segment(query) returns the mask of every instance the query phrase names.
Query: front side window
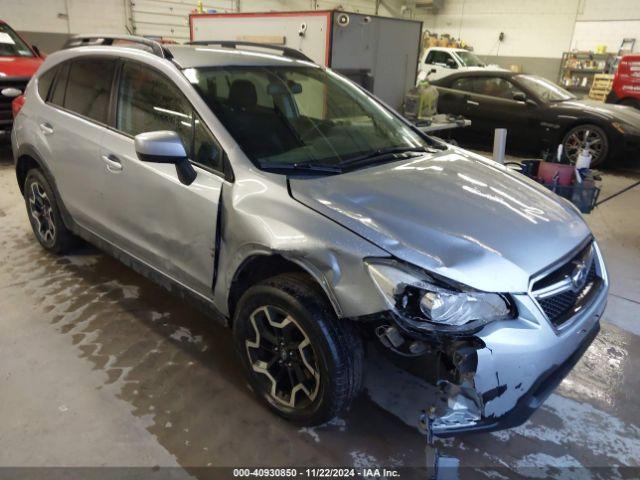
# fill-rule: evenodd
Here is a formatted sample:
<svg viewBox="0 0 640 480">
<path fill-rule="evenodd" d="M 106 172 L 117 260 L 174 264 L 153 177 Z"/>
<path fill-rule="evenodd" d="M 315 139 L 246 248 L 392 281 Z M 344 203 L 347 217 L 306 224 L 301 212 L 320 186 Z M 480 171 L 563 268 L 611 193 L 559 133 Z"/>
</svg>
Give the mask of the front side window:
<svg viewBox="0 0 640 480">
<path fill-rule="evenodd" d="M 314 66 L 240 66 L 187 69 L 184 73 L 250 159 L 260 167 L 294 166 L 301 163 L 338 165 L 345 161 L 380 151 L 401 148 L 424 148 L 428 143 L 407 125 L 360 89 L 339 75 Z"/>
<path fill-rule="evenodd" d="M 474 80 L 474 92 L 478 94 L 490 96 L 504 99 L 513 100 L 515 94 L 522 94 L 522 91 L 516 87 L 508 80 L 498 77 L 479 77 Z"/>
<path fill-rule="evenodd" d="M 111 87 L 116 64 L 114 60 L 105 58 L 80 58 L 72 62 L 70 66 L 63 106 L 66 109 L 107 125 Z"/>
<path fill-rule="evenodd" d="M 162 75 L 141 64 L 126 62 L 123 67 L 117 102 L 116 128 L 129 135 L 134 136 L 140 133 L 163 130 L 175 131 L 180 136 L 190 159 L 196 163 L 220 171 L 222 167 L 221 149 L 188 101 L 175 85 Z"/>
<path fill-rule="evenodd" d="M 16 56 L 21 57 L 33 57 L 34 55 L 30 48 L 28 46 L 7 24 L 0 24 L 0 57 Z"/>
<path fill-rule="evenodd" d="M 464 77 L 466 78 L 460 78 L 454 81 L 451 86 L 452 89 L 459 90 L 472 93 L 474 92 L 474 78 Z"/>
</svg>

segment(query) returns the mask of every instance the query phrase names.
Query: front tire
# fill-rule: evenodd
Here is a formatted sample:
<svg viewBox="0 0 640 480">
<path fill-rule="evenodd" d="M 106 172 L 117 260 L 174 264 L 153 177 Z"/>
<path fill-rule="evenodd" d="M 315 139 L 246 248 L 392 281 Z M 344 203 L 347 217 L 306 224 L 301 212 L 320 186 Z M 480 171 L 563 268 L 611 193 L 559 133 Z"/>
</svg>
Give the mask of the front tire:
<svg viewBox="0 0 640 480">
<path fill-rule="evenodd" d="M 233 321 L 235 349 L 240 358 L 252 389 L 264 404 L 277 414 L 299 425 L 316 425 L 326 422 L 347 409 L 361 389 L 364 356 L 362 342 L 352 324 L 337 318 L 319 288 L 307 276 L 296 274 L 284 274 L 272 278 L 250 288 L 244 293 L 237 305 Z"/>
<path fill-rule="evenodd" d="M 609 152 L 609 141 L 607 136 L 603 129 L 595 125 L 589 124 L 575 126 L 565 134 L 563 141 L 563 151 L 571 164 L 575 164 L 581 149 L 587 149 L 591 154 L 592 159 L 591 164 L 592 167 L 602 166 L 607 160 Z"/>
<path fill-rule="evenodd" d="M 68 253 L 76 244 L 76 238 L 66 227 L 61 217 L 60 210 L 49 182 L 40 169 L 32 169 L 27 174 L 24 186 L 24 196 L 30 223 L 37 240 L 45 249 L 53 253 L 59 254 Z"/>
</svg>

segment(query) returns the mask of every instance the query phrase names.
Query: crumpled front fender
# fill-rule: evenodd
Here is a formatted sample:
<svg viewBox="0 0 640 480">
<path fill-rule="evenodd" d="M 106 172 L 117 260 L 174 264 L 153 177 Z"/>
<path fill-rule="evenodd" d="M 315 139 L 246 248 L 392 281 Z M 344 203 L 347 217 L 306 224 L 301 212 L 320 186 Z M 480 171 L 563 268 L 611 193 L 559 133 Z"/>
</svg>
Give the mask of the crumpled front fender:
<svg viewBox="0 0 640 480">
<path fill-rule="evenodd" d="M 605 285 L 591 304 L 559 332 L 545 318 L 534 300 L 526 294 L 512 296 L 518 307 L 519 318 L 489 324 L 475 334 L 462 337 L 447 336 L 412 338 L 399 328 L 389 327 L 389 318 L 382 320 L 375 330 L 378 338 L 389 350 L 394 363 L 423 380 L 436 385 L 440 393 L 436 398 L 424 399 L 426 410 L 430 412 L 432 433 L 439 437 L 448 437 L 470 432 L 492 431 L 515 427 L 525 422 L 559 384 L 582 356 L 599 331 L 599 321 L 605 308 L 608 289 Z"/>
<path fill-rule="evenodd" d="M 592 304 L 573 320 L 571 324 L 559 332 L 543 319 L 535 302 L 527 295 L 514 296 L 521 316 L 516 320 L 491 324 L 475 335 L 473 342 L 461 340 L 444 343 L 441 348 L 446 353 L 457 373 L 453 380 L 440 380 L 439 385 L 446 398 L 446 406 L 439 406 L 434 413 L 433 432 L 436 436 L 445 437 L 468 432 L 498 430 L 513 427 L 525 422 L 534 411 L 540 406 L 580 359 L 599 331 L 599 321 L 605 308 L 608 289 L 604 287 Z"/>
</svg>

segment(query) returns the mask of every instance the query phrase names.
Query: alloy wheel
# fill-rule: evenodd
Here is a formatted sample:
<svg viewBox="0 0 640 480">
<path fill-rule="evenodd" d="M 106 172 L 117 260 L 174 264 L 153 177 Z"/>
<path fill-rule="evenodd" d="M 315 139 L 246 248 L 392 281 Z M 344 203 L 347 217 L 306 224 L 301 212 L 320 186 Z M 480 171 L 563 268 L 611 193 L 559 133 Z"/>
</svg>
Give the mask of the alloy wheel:
<svg viewBox="0 0 640 480">
<path fill-rule="evenodd" d="M 250 321 L 253 328 L 254 338 L 245 340 L 246 351 L 252 370 L 257 374 L 264 391 L 272 402 L 281 408 L 302 409 L 313 403 L 319 391 L 320 377 L 316 356 L 308 336 L 297 321 L 290 315 L 281 309 L 273 306 L 264 306 L 255 310 L 250 316 Z"/>
<path fill-rule="evenodd" d="M 43 242 L 49 244 L 55 242 L 56 229 L 53 212 L 52 204 L 45 190 L 41 184 L 37 182 L 31 182 L 29 189 L 28 197 L 29 203 L 29 212 L 35 223 L 35 228 L 36 232 Z"/>
<path fill-rule="evenodd" d="M 578 127 L 572 130 L 565 140 L 564 145 L 565 153 L 571 164 L 575 164 L 580 150 L 586 150 L 591 154 L 592 160 L 592 164 L 598 164 L 606 146 L 606 141 L 601 132 L 588 126 L 583 127 Z"/>
</svg>

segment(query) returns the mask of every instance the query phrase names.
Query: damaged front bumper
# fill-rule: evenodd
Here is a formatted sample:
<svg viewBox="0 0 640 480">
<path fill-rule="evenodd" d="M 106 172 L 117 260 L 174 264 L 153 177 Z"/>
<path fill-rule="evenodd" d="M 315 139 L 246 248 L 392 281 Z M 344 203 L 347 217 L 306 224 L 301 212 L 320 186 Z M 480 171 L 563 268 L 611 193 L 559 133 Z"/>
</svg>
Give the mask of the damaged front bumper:
<svg viewBox="0 0 640 480">
<path fill-rule="evenodd" d="M 429 379 L 440 387 L 441 397 L 431 408 L 431 431 L 437 437 L 447 437 L 469 432 L 485 432 L 515 427 L 525 422 L 560 383 L 582 356 L 600 330 L 599 322 L 606 305 L 608 286 L 606 280 L 588 305 L 558 329 L 546 317 L 536 302 L 529 294 L 512 295 L 518 309 L 518 318 L 489 324 L 469 337 L 445 337 L 415 340 L 400 328 L 389 331 L 380 326 L 375 330 L 379 339 L 416 374 L 416 364 L 423 371 L 437 359 L 436 376 Z"/>
</svg>

